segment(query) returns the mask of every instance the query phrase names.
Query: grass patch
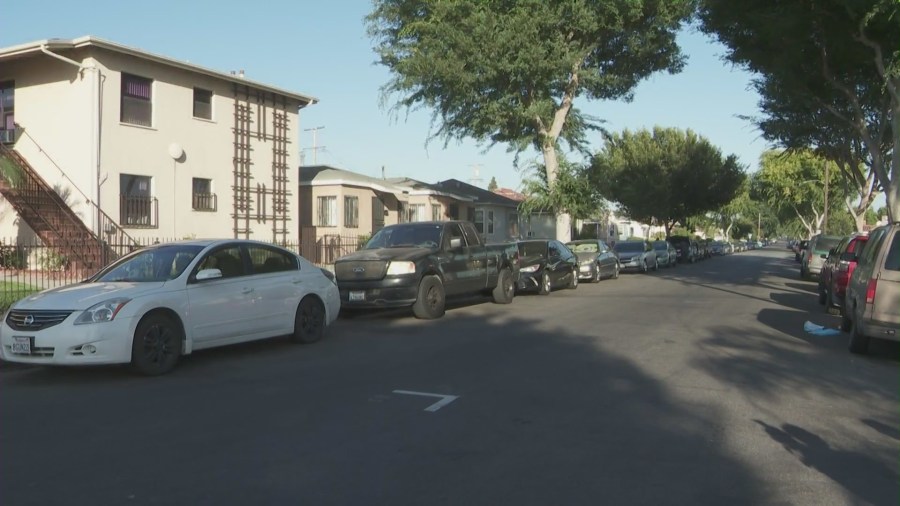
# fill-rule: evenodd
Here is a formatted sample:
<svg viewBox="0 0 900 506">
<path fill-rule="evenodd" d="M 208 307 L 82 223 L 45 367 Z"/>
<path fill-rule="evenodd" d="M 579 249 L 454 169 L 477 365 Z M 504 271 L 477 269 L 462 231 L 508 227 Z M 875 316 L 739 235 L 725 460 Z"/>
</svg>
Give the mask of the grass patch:
<svg viewBox="0 0 900 506">
<path fill-rule="evenodd" d="M 14 302 L 31 294 L 40 291 L 40 289 L 31 285 L 25 283 L 4 281 L 0 281 L 0 311 L 4 311 L 10 307 Z"/>
</svg>

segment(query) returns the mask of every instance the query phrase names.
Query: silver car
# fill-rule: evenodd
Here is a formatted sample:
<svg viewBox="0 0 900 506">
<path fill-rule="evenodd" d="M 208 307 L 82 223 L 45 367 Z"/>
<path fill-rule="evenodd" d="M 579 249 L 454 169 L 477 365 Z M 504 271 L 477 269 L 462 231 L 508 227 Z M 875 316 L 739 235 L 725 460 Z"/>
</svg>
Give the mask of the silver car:
<svg viewBox="0 0 900 506">
<path fill-rule="evenodd" d="M 658 270 L 657 254 L 650 242 L 646 240 L 634 240 L 630 241 L 622 241 L 617 243 L 614 248 L 619 258 L 619 262 L 621 270 L 633 270 L 646 273 L 651 270 Z"/>
</svg>

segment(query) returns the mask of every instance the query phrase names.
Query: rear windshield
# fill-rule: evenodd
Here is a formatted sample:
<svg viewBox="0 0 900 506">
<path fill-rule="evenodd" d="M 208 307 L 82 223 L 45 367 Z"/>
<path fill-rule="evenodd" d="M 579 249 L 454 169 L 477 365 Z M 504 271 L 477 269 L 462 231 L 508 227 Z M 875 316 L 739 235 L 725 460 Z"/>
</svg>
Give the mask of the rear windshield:
<svg viewBox="0 0 900 506">
<path fill-rule="evenodd" d="M 820 237 L 815 244 L 815 252 L 827 252 L 841 241 L 841 237 Z"/>
<path fill-rule="evenodd" d="M 524 242 L 518 244 L 519 252 L 522 257 L 545 256 L 547 252 L 548 243 L 544 242 Z"/>
<path fill-rule="evenodd" d="M 863 237 L 854 239 L 849 242 L 845 251 L 841 253 L 841 260 L 846 261 L 855 261 L 858 257 L 866 243 L 868 239 L 867 237 Z"/>
<path fill-rule="evenodd" d="M 653 248 L 656 250 L 667 250 L 669 245 L 669 243 L 665 241 L 655 241 L 653 244 Z"/>
<path fill-rule="evenodd" d="M 644 243 L 640 242 L 620 242 L 614 247 L 615 251 L 620 252 L 640 252 L 644 251 Z"/>
<path fill-rule="evenodd" d="M 895 232 L 891 245 L 885 260 L 885 270 L 900 271 L 900 232 Z"/>
</svg>

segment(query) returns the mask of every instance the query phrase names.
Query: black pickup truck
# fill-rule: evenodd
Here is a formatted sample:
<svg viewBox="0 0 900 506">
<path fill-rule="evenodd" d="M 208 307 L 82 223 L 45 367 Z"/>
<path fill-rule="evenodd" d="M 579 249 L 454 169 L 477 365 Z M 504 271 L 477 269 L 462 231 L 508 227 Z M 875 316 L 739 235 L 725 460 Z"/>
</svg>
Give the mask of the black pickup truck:
<svg viewBox="0 0 900 506">
<path fill-rule="evenodd" d="M 407 223 L 388 226 L 378 231 L 361 250 L 338 259 L 335 263 L 335 273 L 340 294 L 342 309 L 349 312 L 365 308 L 404 307 L 412 306 L 416 318 L 433 319 L 443 316 L 447 297 L 476 294 L 480 292 L 491 293 L 495 303 L 509 304 L 513 299 L 518 278 L 518 251 L 515 243 L 492 245 L 485 245 L 471 222 L 450 221 Z"/>
</svg>

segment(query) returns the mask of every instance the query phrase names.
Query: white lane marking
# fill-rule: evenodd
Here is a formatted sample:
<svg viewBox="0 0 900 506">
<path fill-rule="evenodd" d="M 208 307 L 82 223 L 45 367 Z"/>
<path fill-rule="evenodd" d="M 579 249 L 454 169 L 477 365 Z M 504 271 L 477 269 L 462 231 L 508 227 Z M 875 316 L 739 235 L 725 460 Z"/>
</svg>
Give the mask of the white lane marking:
<svg viewBox="0 0 900 506">
<path fill-rule="evenodd" d="M 403 390 L 394 390 L 393 393 L 398 394 L 424 396 L 441 398 L 441 400 L 425 408 L 425 411 L 435 412 L 445 406 L 459 398 L 459 396 L 438 394 Z"/>
</svg>

